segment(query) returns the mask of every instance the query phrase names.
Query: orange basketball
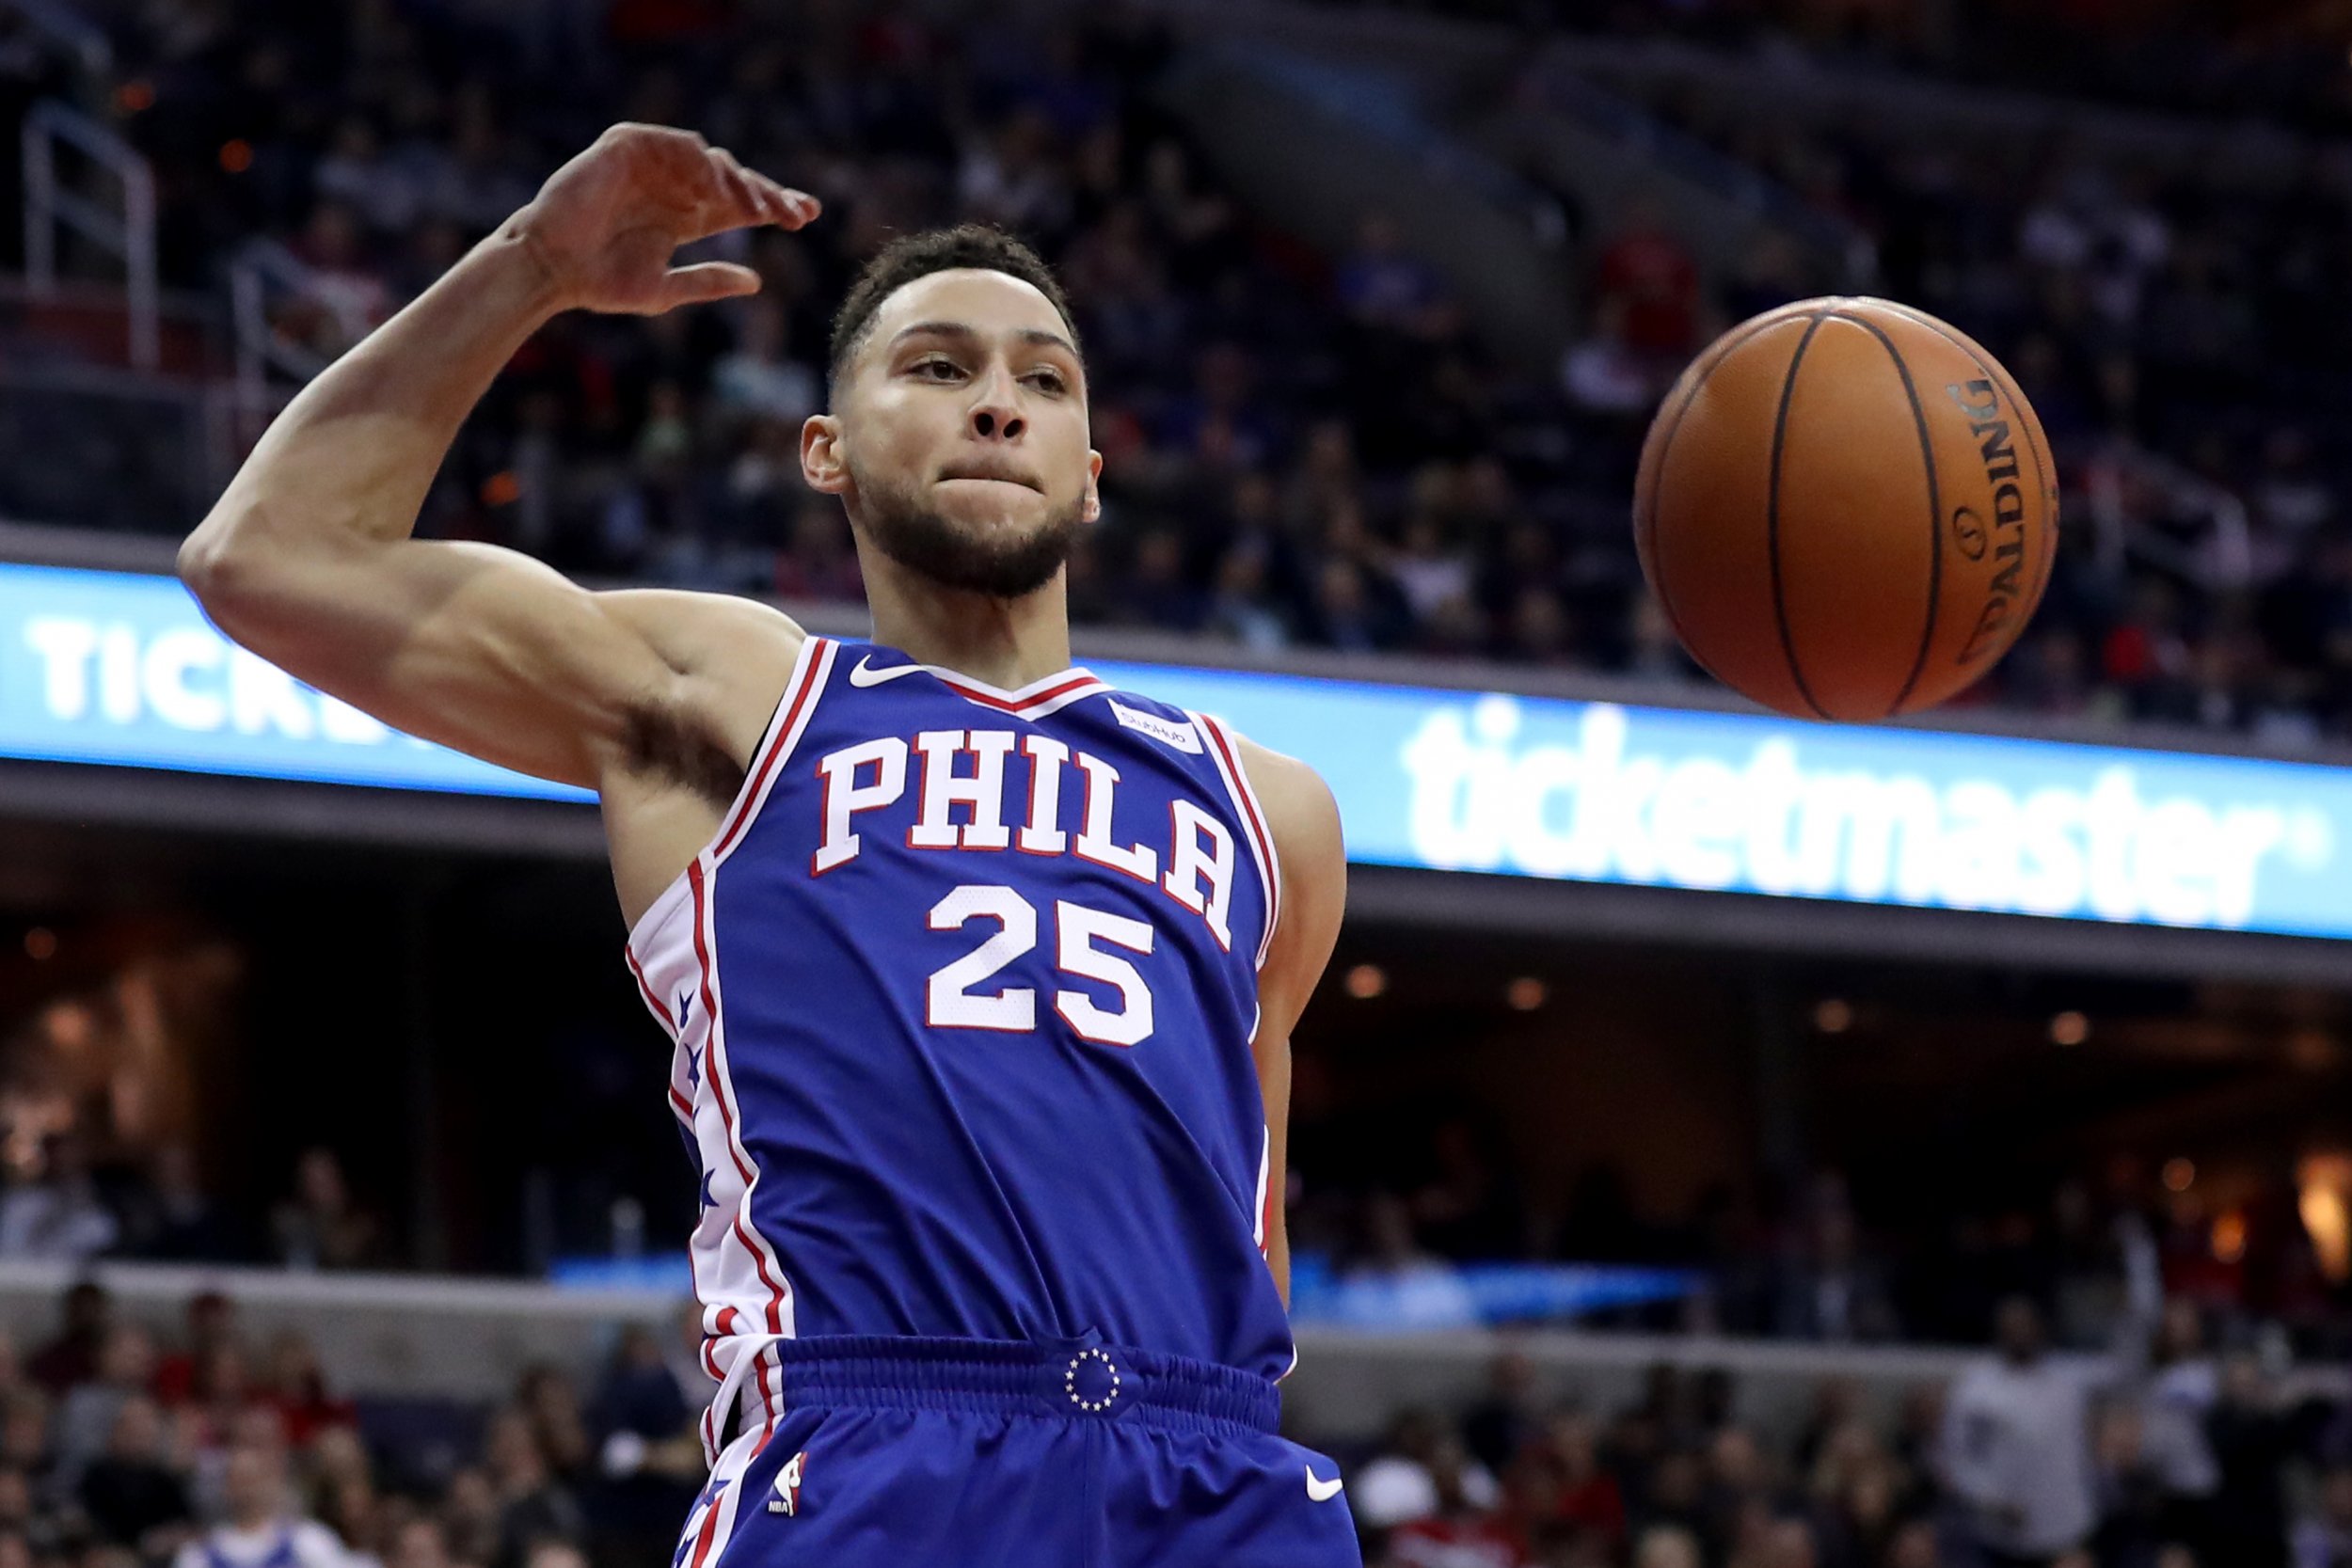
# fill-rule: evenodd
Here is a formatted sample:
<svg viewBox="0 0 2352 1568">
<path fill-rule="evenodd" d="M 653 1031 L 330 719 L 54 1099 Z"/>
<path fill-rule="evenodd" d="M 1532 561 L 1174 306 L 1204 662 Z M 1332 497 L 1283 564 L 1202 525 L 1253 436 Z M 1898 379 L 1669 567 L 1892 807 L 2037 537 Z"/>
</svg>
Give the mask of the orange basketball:
<svg viewBox="0 0 2352 1568">
<path fill-rule="evenodd" d="M 1645 578 L 1684 646 L 1710 673 L 1755 702 L 1794 716 L 1863 721 L 1929 708 L 1968 687 L 2010 647 L 2045 591 L 2056 546 L 2058 488 L 2044 434 L 2014 380 L 1981 346 L 1935 318 L 1883 299 L 1836 297 L 1803 301 L 1759 315 L 1724 334 L 1690 366 L 1662 403 L 1645 439 L 1635 498 L 1636 544 Z"/>
</svg>

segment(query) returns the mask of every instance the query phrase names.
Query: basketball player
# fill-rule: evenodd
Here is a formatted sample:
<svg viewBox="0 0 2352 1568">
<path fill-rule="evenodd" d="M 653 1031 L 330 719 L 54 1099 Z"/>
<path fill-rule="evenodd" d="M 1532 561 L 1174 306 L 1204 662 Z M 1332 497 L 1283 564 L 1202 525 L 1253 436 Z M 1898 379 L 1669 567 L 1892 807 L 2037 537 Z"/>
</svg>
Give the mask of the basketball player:
<svg viewBox="0 0 2352 1568">
<path fill-rule="evenodd" d="M 1333 947 L 1344 894 L 1336 808 L 1313 774 L 1204 717 L 1108 687 L 1070 662 L 1062 560 L 1099 511 L 1083 359 L 1058 286 L 1032 252 L 975 228 L 900 240 L 868 263 L 834 325 L 830 409 L 802 430 L 803 476 L 846 507 L 868 588 L 874 641 L 818 638 L 752 600 L 660 590 L 588 594 L 529 558 L 481 545 L 408 537 L 431 482 L 464 419 L 514 351 L 566 308 L 645 314 L 756 291 L 756 275 L 728 263 L 672 267 L 678 245 L 745 225 L 804 226 L 819 208 L 682 131 L 622 125 L 556 173 L 530 205 L 293 401 L 181 554 L 182 575 L 227 634 L 302 678 L 408 732 L 600 795 L 632 970 L 675 1048 L 669 1097 L 701 1176 L 691 1258 L 715 1397 L 701 1430 L 711 1474 L 678 1543 L 679 1568 L 807 1561 L 835 1568 L 1324 1567 L 1359 1560 L 1335 1465 L 1276 1436 L 1276 1380 L 1293 1364 L 1281 1205 L 1290 1032 Z"/>
</svg>

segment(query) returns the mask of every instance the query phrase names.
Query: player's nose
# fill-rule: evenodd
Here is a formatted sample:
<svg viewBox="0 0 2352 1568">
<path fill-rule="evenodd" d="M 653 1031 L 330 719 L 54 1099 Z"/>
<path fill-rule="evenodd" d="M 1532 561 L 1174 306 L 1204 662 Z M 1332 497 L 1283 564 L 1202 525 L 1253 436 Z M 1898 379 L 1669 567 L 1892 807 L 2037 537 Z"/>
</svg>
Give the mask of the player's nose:
<svg viewBox="0 0 2352 1568">
<path fill-rule="evenodd" d="M 968 415 L 974 435 L 987 440 L 1013 440 L 1025 431 L 1025 422 L 1020 412 L 1017 397 L 1017 383 L 1006 366 L 996 365 L 978 382 Z"/>
</svg>

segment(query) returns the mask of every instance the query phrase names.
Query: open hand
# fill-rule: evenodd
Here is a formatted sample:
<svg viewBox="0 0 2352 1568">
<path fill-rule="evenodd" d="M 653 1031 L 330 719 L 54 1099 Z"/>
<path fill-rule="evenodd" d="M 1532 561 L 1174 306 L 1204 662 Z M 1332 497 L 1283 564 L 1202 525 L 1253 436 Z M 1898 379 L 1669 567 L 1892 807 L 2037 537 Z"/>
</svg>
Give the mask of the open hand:
<svg viewBox="0 0 2352 1568">
<path fill-rule="evenodd" d="M 562 308 L 646 315 L 660 314 L 677 306 L 753 293 L 759 288 L 758 276 L 747 267 L 721 261 L 676 268 L 671 261 L 678 246 L 730 230 L 766 224 L 797 230 L 819 214 L 818 198 L 747 169 L 730 153 L 690 131 L 626 122 L 612 127 L 549 178 L 535 198 L 510 220 L 505 232 L 522 240 L 547 271 Z"/>
</svg>

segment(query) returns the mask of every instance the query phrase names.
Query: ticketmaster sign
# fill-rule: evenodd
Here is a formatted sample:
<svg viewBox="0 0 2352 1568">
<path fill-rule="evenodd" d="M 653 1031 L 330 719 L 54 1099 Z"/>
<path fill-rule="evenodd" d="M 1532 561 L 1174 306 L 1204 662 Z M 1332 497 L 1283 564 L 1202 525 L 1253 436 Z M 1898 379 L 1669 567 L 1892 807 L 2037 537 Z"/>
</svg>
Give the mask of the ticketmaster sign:
<svg viewBox="0 0 2352 1568">
<path fill-rule="evenodd" d="M 1383 864 L 2180 926 L 2352 937 L 2352 886 L 2338 854 L 2352 839 L 2352 769 L 1905 730 L 1814 724 L 1756 717 L 1176 669 L 1095 665 L 1105 677 L 1228 716 L 1247 733 L 1315 764 L 1338 793 L 1352 860 Z"/>
<path fill-rule="evenodd" d="M 1112 683 L 1226 716 L 1250 735 L 1313 763 L 1338 792 L 1353 860 L 1377 864 L 2168 925 L 2352 938 L 2352 768 L 1323 680 L 1209 669 L 1094 662 Z M 0 756 L 198 770 L 415 789 L 581 800 L 580 792 L 512 774 L 396 733 L 222 641 L 171 578 L 0 564 Z"/>
</svg>

